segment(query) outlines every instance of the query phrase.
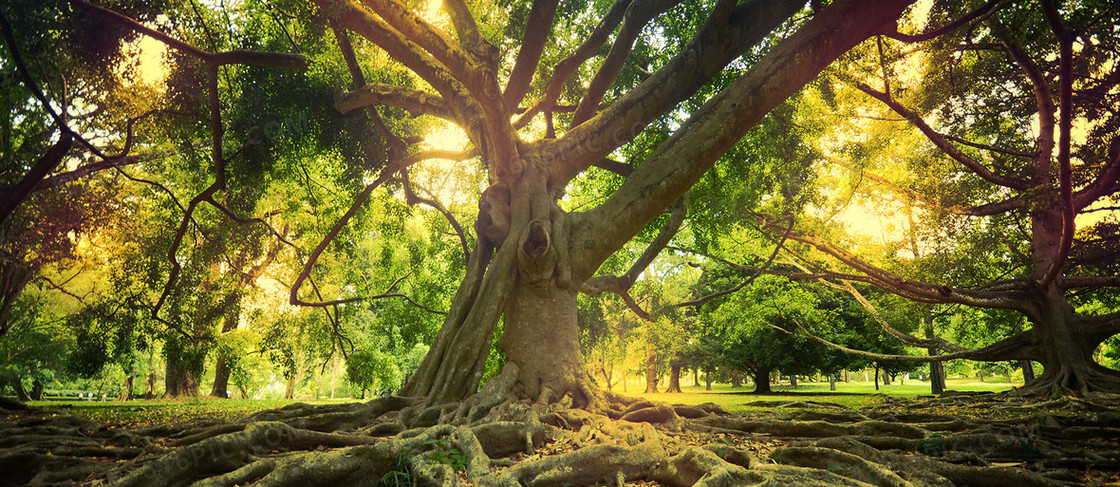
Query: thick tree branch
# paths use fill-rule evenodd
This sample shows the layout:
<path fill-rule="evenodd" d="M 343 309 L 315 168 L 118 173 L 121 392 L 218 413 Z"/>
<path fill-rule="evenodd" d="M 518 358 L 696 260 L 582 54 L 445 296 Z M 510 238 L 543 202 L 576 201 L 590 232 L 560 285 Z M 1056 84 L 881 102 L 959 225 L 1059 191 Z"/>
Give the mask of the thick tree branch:
<path fill-rule="evenodd" d="M 528 124 L 531 119 L 541 112 L 551 110 L 562 91 L 564 85 L 573 72 L 587 60 L 591 58 L 598 49 L 607 39 L 621 21 L 626 10 L 633 0 L 616 0 L 609 11 L 603 17 L 589 36 L 571 53 L 553 67 L 552 73 L 542 98 L 520 116 L 514 123 L 514 127 L 522 128 Z"/>
<path fill-rule="evenodd" d="M 335 96 L 334 107 L 341 113 L 347 113 L 356 109 L 367 107 L 377 103 L 401 108 L 418 115 L 422 114 L 431 115 L 454 122 L 458 121 L 450 107 L 441 97 L 418 90 L 380 83 L 368 83 L 355 90 L 341 93 Z"/>
<path fill-rule="evenodd" d="M 1076 211 L 1084 210 L 1103 196 L 1120 191 L 1120 153 L 1120 136 L 1112 138 L 1107 156 L 1107 161 L 1097 177 L 1090 183 L 1073 195 L 1073 206 Z"/>
<path fill-rule="evenodd" d="M 442 64 L 438 60 L 416 43 L 407 38 L 383 20 L 352 0 L 315 0 L 315 2 L 331 20 L 332 24 L 354 32 L 385 50 L 391 57 L 405 65 L 432 86 L 453 109 L 459 115 L 460 121 L 465 119 L 464 114 L 478 111 L 480 107 L 470 96 L 465 86 Z"/>
<path fill-rule="evenodd" d="M 39 157 L 28 172 L 0 202 L 0 225 L 5 221 L 45 177 L 59 165 L 71 148 L 73 140 L 68 132 L 62 132 L 58 141 L 49 148 L 46 153 Z"/>
<path fill-rule="evenodd" d="M 801 6 L 801 2 L 785 1 L 759 1 L 755 0 L 738 6 L 726 1 L 718 3 L 706 22 L 687 46 L 653 75 L 592 119 L 574 128 L 559 139 L 539 141 L 536 145 L 544 160 L 551 163 L 550 186 L 561 187 L 592 164 L 632 139 L 657 117 L 689 97 L 734 59 L 764 39 L 765 35 L 793 15 Z M 805 63 L 793 63 L 794 52 L 784 51 L 779 47 L 740 80 L 761 75 L 764 70 L 772 70 L 773 74 L 806 75 Z M 768 60 L 775 60 L 778 51 L 790 68 L 783 70 L 768 64 Z M 758 98 L 744 93 L 729 104 L 739 107 L 738 101 Z M 811 22 L 798 32 L 803 37 L 809 37 Z M 767 103 L 784 100 L 787 94 L 779 99 L 767 95 Z M 672 201 L 685 191 L 683 187 L 677 194 L 666 198 Z M 662 208 L 655 208 L 647 217 L 652 218 Z M 828 18 L 827 9 L 817 19 Z M 779 45 L 791 45 L 790 38 Z M 800 84 L 787 87 L 792 92 Z M 811 35 L 825 35 L 820 30 Z M 756 107 L 763 103 L 747 103 Z M 741 128 L 744 132 L 753 123 Z M 842 11 L 837 7 L 832 13 Z M 735 89 L 730 87 L 725 92 Z"/>
<path fill-rule="evenodd" d="M 619 31 L 606 58 L 592 79 L 573 116 L 570 127 L 576 126 L 591 118 L 595 113 L 604 95 L 621 71 L 632 49 L 634 42 L 649 21 L 680 2 L 680 0 L 639 0 L 632 3 L 626 11 Z"/>
<path fill-rule="evenodd" d="M 990 0 L 990 1 L 966 15 L 941 27 L 919 34 L 907 34 L 899 32 L 895 30 L 886 34 L 890 38 L 909 43 L 921 42 L 938 37 L 952 31 L 981 17 L 985 17 L 989 16 L 1001 7 L 996 7 L 1005 0 Z"/>
<path fill-rule="evenodd" d="M 1046 287 L 1056 279 L 1061 272 L 1068 258 L 1075 231 L 1075 211 L 1072 196 L 1071 139 L 1073 100 L 1073 55 L 1072 48 L 1074 37 L 1064 24 L 1059 13 L 1051 0 L 1041 0 L 1044 15 L 1051 29 L 1057 36 L 1059 43 L 1060 70 L 1059 77 L 1059 122 L 1058 183 L 1059 196 L 1062 207 L 1062 233 L 1059 245 L 1048 269 L 1041 282 L 1042 287 Z"/>
<path fill-rule="evenodd" d="M 926 363 L 957 359 L 988 361 L 1017 360 L 1029 360 L 1037 356 L 1032 348 L 1031 335 L 1030 331 L 1020 333 L 983 348 L 939 355 L 905 355 L 883 354 L 854 349 L 826 340 L 808 331 L 803 324 L 797 322 L 798 326 L 803 332 L 805 337 L 832 348 L 854 355 L 879 360 Z M 791 336 L 800 336 L 775 325 L 769 326 Z"/>
<path fill-rule="evenodd" d="M 413 10 L 397 0 L 363 0 L 361 1 L 387 23 L 387 27 L 426 51 L 443 66 L 471 92 L 480 100 L 485 98 L 476 96 L 483 89 L 479 83 L 486 83 L 485 76 L 479 76 L 479 59 L 465 50 L 456 42 L 425 20 Z M 477 33 L 477 25 L 473 28 Z"/>
<path fill-rule="evenodd" d="M 1041 70 L 1028 55 L 1018 46 L 1010 42 L 1005 41 L 1002 45 L 1003 49 L 1011 59 L 1018 65 L 1032 85 L 1038 112 L 1039 135 L 1036 140 L 1036 155 L 1034 161 L 1034 172 L 1030 182 L 1032 186 L 1049 186 L 1051 177 L 1050 172 L 1051 160 L 1055 143 L 1054 137 L 1055 125 L 1055 107 L 1050 89 L 1049 82 Z"/>
<path fill-rule="evenodd" d="M 687 193 L 669 208 L 670 219 L 659 231 L 657 235 L 647 246 L 641 255 L 622 276 L 612 275 L 602 275 L 593 277 L 583 282 L 581 292 L 590 295 L 598 295 L 604 292 L 612 292 L 623 297 L 630 309 L 638 309 L 634 312 L 644 319 L 649 319 L 648 313 L 636 311 L 641 309 L 633 302 L 628 293 L 629 290 L 645 270 L 668 244 L 678 231 L 686 217 L 688 205 L 688 198 Z"/>
<path fill-rule="evenodd" d="M 835 2 L 789 37 L 782 41 L 738 79 L 714 96 L 651 154 L 602 205 L 586 213 L 573 215 L 573 248 L 585 249 L 573 264 L 573 277 L 588 276 L 610 255 L 662 211 L 666 202 L 681 197 L 733 145 L 767 113 L 812 79 L 833 60 L 888 24 L 895 21 L 907 4 L 908 0 L 883 0 L 879 2 Z M 689 83 L 711 76 L 704 71 L 716 63 L 701 63 L 714 57 L 721 62 L 726 51 L 707 52 L 705 42 L 715 42 L 712 30 L 723 31 L 722 43 L 727 42 L 726 31 L 710 24 L 727 24 L 717 19 L 702 29 L 692 45 L 651 78 L 601 114 L 570 132 L 554 146 L 542 147 L 546 152 L 580 140 L 588 144 L 584 157 L 568 155 L 564 161 L 575 160 L 575 165 L 557 163 L 554 182 L 567 181 L 572 173 L 604 155 L 600 148 L 614 147 L 609 134 L 626 135 L 599 125 L 606 121 L 620 122 L 623 130 L 630 130 L 629 121 L 638 121 L 635 131 L 645 126 L 647 116 L 658 110 L 657 104 L 680 94 L 679 89 L 692 89 Z M 784 5 L 750 19 L 762 23 L 766 32 L 784 18 Z M 758 7 L 754 2 L 736 9 L 730 21 L 733 33 L 742 27 L 737 17 L 745 7 Z M 680 77 L 669 84 L 658 78 L 670 74 Z M 641 94 L 657 95 L 655 100 L 641 99 Z M 688 65 L 693 72 L 677 72 Z M 664 92 L 662 84 L 673 87 Z"/>
<path fill-rule="evenodd" d="M 534 0 L 528 16 L 519 51 L 503 94 L 505 102 L 508 107 L 514 107 L 518 106 L 527 93 L 537 70 L 544 48 L 551 35 L 558 0 Z"/>
<path fill-rule="evenodd" d="M 464 0 L 444 0 L 443 5 L 451 20 L 461 43 L 474 54 L 482 58 L 488 57 L 488 51 L 494 48 L 482 36 L 472 13 Z"/>
<path fill-rule="evenodd" d="M 309 63 L 304 56 L 297 54 L 267 52 L 243 50 L 236 50 L 214 53 L 203 50 L 159 31 L 150 28 L 126 16 L 83 0 L 68 0 L 73 4 L 88 12 L 126 28 L 148 36 L 176 50 L 201 60 L 210 65 L 217 66 L 229 64 L 237 64 L 264 67 L 300 69 L 306 69 Z"/>
<path fill-rule="evenodd" d="M 1024 310 L 1025 300 L 1011 293 L 979 291 L 932 284 L 905 278 L 873 265 L 833 243 L 814 235 L 794 231 L 789 235 L 789 239 L 809 245 L 829 255 L 866 276 L 868 280 L 854 279 L 863 282 L 867 282 L 887 291 L 924 302 L 935 303 L 957 303 L 977 307 Z M 766 226 L 766 220 L 760 220 L 763 231 L 775 231 L 772 225 Z"/>
<path fill-rule="evenodd" d="M 878 100 L 906 119 L 923 133 L 936 147 L 983 179 L 997 185 L 1020 190 L 1026 190 L 1030 188 L 1030 183 L 1015 178 L 998 175 L 974 159 L 952 145 L 945 136 L 932 128 L 921 116 L 907 108 L 897 101 L 863 83 L 857 83 L 856 87 L 870 96 Z"/>

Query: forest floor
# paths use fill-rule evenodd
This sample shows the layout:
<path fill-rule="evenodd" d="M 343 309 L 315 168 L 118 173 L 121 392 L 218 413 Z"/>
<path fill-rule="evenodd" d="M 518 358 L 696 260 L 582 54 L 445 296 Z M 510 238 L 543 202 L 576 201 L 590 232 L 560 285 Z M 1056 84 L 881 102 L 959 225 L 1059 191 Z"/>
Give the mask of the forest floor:
<path fill-rule="evenodd" d="M 1043 486 L 1076 485 L 1120 486 L 1120 396 L 1029 398 L 991 391 L 1009 387 L 1005 384 L 949 384 L 953 388 L 985 389 L 928 397 L 928 384 L 915 381 L 881 388 L 879 394 L 866 394 L 861 384 L 839 384 L 837 394 L 828 393 L 828 384 L 802 383 L 796 390 L 778 389 L 774 394 L 752 395 L 741 389 L 685 387 L 684 393 L 639 395 L 617 418 L 558 407 L 507 403 L 481 415 L 462 415 L 463 408 L 424 408 L 408 398 L 383 397 L 367 402 L 296 404 L 282 402 L 204 399 L 46 404 L 39 410 L 0 411 L 0 479 L 0 485 L 383 485 L 553 485 L 672 486 L 683 485 L 974 485 Z"/>

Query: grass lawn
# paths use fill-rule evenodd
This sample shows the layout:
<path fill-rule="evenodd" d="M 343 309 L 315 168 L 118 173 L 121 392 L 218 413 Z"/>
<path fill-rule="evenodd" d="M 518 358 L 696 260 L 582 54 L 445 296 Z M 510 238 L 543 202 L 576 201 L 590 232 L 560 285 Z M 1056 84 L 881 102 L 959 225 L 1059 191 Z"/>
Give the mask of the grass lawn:
<path fill-rule="evenodd" d="M 228 420 L 235 420 L 263 410 L 272 409 L 295 403 L 324 404 L 346 402 L 352 402 L 356 400 L 325 400 L 315 401 L 244 399 L 221 399 L 210 397 L 167 399 L 141 399 L 130 401 L 31 401 L 28 405 L 59 414 L 72 414 L 88 418 L 101 423 L 130 427 L 175 422 L 198 418 L 214 418 Z"/>
<path fill-rule="evenodd" d="M 884 395 L 907 397 L 930 394 L 929 383 L 915 380 L 908 381 L 904 384 L 880 385 L 880 390 L 876 391 L 873 383 L 853 380 L 849 383 L 837 382 L 837 391 L 831 392 L 827 383 L 800 382 L 798 387 L 776 386 L 773 394 L 752 395 L 753 386 L 733 388 L 726 384 L 713 384 L 713 391 L 706 391 L 703 386 L 684 386 L 682 393 L 641 394 L 645 384 L 635 377 L 627 386 L 626 395 L 678 404 L 715 403 L 732 413 L 751 413 L 772 412 L 774 408 L 749 406 L 745 404 L 756 401 L 789 401 L 808 400 L 835 403 L 855 408 L 880 404 Z M 125 402 L 115 401 L 36 401 L 28 404 L 58 414 L 75 414 L 103 423 L 129 427 L 174 422 L 198 418 L 214 418 L 233 420 L 267 409 L 272 409 L 299 402 L 315 404 L 350 402 L 355 400 L 320 400 L 316 401 L 278 400 L 221 399 L 202 397 L 203 398 L 137 400 Z M 973 379 L 948 379 L 948 389 L 959 391 L 1004 391 L 1015 385 L 1002 382 L 980 382 Z M 615 387 L 614 392 L 622 392 L 621 387 Z"/>
<path fill-rule="evenodd" d="M 698 404 L 710 402 L 720 405 L 725 410 L 735 413 L 745 413 L 769 411 L 773 408 L 750 407 L 744 404 L 757 401 L 814 401 L 835 403 L 855 408 L 880 404 L 883 395 L 902 397 L 929 396 L 931 392 L 928 381 L 911 380 L 902 385 L 894 383 L 888 386 L 881 385 L 877 392 L 873 383 L 853 380 L 849 383 L 837 382 L 837 391 L 830 391 L 827 382 L 820 383 L 802 382 L 795 388 L 788 386 L 772 387 L 774 394 L 753 395 L 753 386 L 733 388 L 725 384 L 713 384 L 713 391 L 706 391 L 704 386 L 682 386 L 682 393 L 666 393 L 646 394 L 637 392 L 644 389 L 644 383 L 628 382 L 626 394 L 676 404 Z M 1000 392 L 1022 384 L 1009 384 L 1005 382 L 980 382 L 974 379 L 947 379 L 947 389 L 957 391 L 985 391 Z M 621 392 L 617 386 L 614 392 Z"/>

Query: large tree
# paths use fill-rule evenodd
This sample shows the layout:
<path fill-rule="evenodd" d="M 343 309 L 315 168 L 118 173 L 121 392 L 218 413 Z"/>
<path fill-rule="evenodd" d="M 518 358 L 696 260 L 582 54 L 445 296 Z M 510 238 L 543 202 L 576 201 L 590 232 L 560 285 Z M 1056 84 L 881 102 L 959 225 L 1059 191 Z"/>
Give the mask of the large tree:
<path fill-rule="evenodd" d="M 1023 392 L 1079 393 L 1120 390 L 1120 372 L 1100 366 L 1092 356 L 1100 344 L 1120 331 L 1120 312 L 1096 304 L 1116 290 L 1117 194 L 1120 190 L 1120 138 L 1116 137 L 1118 99 L 1114 91 L 1118 70 L 1114 31 L 1117 11 L 1088 2 L 1053 3 L 1045 0 L 1038 5 L 999 9 L 972 19 L 961 18 L 966 27 L 936 37 L 899 35 L 884 38 L 823 81 L 818 107 L 867 114 L 835 124 L 833 132 L 816 143 L 817 150 L 836 167 L 863 181 L 861 192 L 892 201 L 882 205 L 917 226 L 889 247 L 886 260 L 832 239 L 806 225 L 786 237 L 821 253 L 799 252 L 814 269 L 792 274 L 796 278 L 831 279 L 863 300 L 850 282 L 864 282 L 916 302 L 1017 311 L 1030 326 L 984 348 L 968 349 L 937 338 L 920 338 L 888 329 L 910 345 L 940 349 L 952 357 L 991 361 L 1039 361 L 1045 369 Z M 936 4 L 933 18 L 960 18 L 962 6 Z M 786 231 L 788 225 L 763 223 L 777 236 Z M 822 254 L 832 259 L 830 264 L 813 260 Z"/>
<path fill-rule="evenodd" d="M 570 398 L 577 406 L 606 407 L 603 395 L 593 388 L 578 348 L 576 296 L 585 285 L 624 292 L 630 283 L 622 277 L 594 275 L 601 264 L 688 190 L 713 164 L 768 112 L 809 81 L 830 62 L 874 33 L 890 31 L 907 2 L 838 2 L 795 20 L 800 2 L 716 2 L 704 22 L 674 56 L 625 93 L 606 96 L 625 65 L 635 39 L 650 19 L 675 6 L 675 2 L 616 2 L 585 41 L 557 64 L 538 66 L 550 42 L 557 2 L 534 1 L 517 54 L 504 56 L 481 34 L 468 6 L 456 0 L 445 3 L 456 39 L 394 1 L 371 1 L 364 4 L 324 1 L 316 2 L 336 24 L 376 44 L 427 82 L 435 93 L 384 85 L 365 85 L 338 99 L 345 108 L 380 102 L 446 118 L 461 126 L 487 168 L 489 184 L 480 201 L 480 214 L 475 225 L 478 237 L 464 278 L 444 324 L 421 368 L 403 389 L 406 394 L 427 396 L 432 403 L 456 401 L 475 393 L 496 324 L 502 318 L 504 332 L 498 343 L 506 357 L 506 368 L 483 398 L 487 400 L 527 397 L 547 402 Z M 727 69 L 735 70 L 736 79 L 712 97 L 648 155 L 623 165 L 606 157 L 640 135 L 646 127 L 690 97 Z M 599 205 L 582 211 L 564 211 L 558 203 L 568 183 L 597 164 L 625 174 L 625 181 Z M 556 127 L 557 97 L 571 75 L 601 47 L 616 27 L 620 30 L 599 67 L 581 70 L 592 74 L 564 131 Z M 539 140 L 526 141 L 522 128 L 541 115 L 551 129 Z M 794 32 L 778 42 L 768 35 L 783 25 Z M 396 171 L 412 160 L 402 157 L 389 164 Z M 750 65 L 728 67 L 747 52 Z"/>
<path fill-rule="evenodd" d="M 867 2 L 843 1 L 803 10 L 803 2 L 716 2 L 707 6 L 678 2 L 616 2 L 603 12 L 588 36 L 574 48 L 554 32 L 573 28 L 573 16 L 558 18 L 558 1 L 540 0 L 512 16 L 523 28 L 513 50 L 494 44 L 498 36 L 476 22 L 477 14 L 498 15 L 484 7 L 451 0 L 443 5 L 452 33 L 395 0 L 343 1 L 317 0 L 318 11 L 330 24 L 354 86 L 337 97 L 334 105 L 342 112 L 363 108 L 372 122 L 367 135 L 385 139 L 390 150 L 384 168 L 315 249 L 292 286 L 291 303 L 321 305 L 300 293 L 318 258 L 374 188 L 397 174 L 407 183 L 409 166 L 424 159 L 478 156 L 486 170 L 488 186 L 481 196 L 468 268 L 428 355 L 402 391 L 407 395 L 426 396 L 431 404 L 457 401 L 476 393 L 497 322 L 504 324 L 499 346 L 505 355 L 505 369 L 482 398 L 484 402 L 526 397 L 548 402 L 570 398 L 576 405 L 604 408 L 609 404 L 585 371 L 578 343 L 576 297 L 582 289 L 626 293 L 633 276 L 594 275 L 602 263 L 687 192 L 751 127 L 841 55 L 873 35 L 896 31 L 895 23 L 909 2 L 900 0 Z M 161 40 L 183 58 L 194 58 L 196 79 L 205 80 L 208 109 L 213 181 L 186 203 L 181 223 L 168 253 L 173 269 L 152 314 L 160 320 L 160 309 L 175 287 L 181 268 L 175 257 L 196 211 L 207 204 L 239 221 L 216 195 L 238 189 L 227 173 L 240 153 L 223 148 L 222 75 L 237 65 L 300 69 L 307 64 L 299 55 L 223 49 L 207 32 L 213 51 L 204 50 L 81 0 L 72 1 L 84 11 Z M 448 120 L 460 128 L 471 143 L 467 155 L 413 149 L 417 138 L 384 121 L 376 109 L 383 105 Z M 577 211 L 560 207 L 567 184 L 597 165 L 625 176 L 624 182 L 598 205 Z M 671 126 L 672 134 L 626 162 L 610 160 L 611 153 L 636 140 L 650 141 L 650 131 L 664 133 L 664 118 L 690 99 L 704 104 Z M 389 67 L 413 73 L 393 83 L 366 82 L 361 55 L 385 56 Z M 641 37 L 653 20 L 675 7 L 691 15 L 668 37 Z M 658 44 L 663 57 L 635 55 Z M 665 239 L 655 239 L 650 253 L 658 251 Z M 530 130 L 543 118 L 546 130 Z"/>

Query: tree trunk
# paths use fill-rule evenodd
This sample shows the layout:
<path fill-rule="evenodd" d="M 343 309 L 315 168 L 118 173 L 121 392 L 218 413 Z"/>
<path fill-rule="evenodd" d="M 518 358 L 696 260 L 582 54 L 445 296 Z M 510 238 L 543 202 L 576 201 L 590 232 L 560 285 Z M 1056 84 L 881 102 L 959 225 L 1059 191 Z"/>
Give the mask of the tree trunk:
<path fill-rule="evenodd" d="M 798 377 L 795 375 L 790 374 L 790 383 L 791 387 L 796 389 L 798 384 Z"/>
<path fill-rule="evenodd" d="M 117 399 L 121 401 L 126 401 L 134 399 L 134 395 L 133 391 L 134 387 L 134 380 L 133 376 L 129 375 L 126 379 L 120 395 Z"/>
<path fill-rule="evenodd" d="M 1094 329 L 1082 318 L 1076 315 L 1063 293 L 1054 283 L 1046 289 L 1032 289 L 1032 302 L 1035 306 L 1028 315 L 1033 326 L 1030 331 L 1035 347 L 1034 359 L 1043 365 L 1043 372 L 1023 387 L 1026 392 L 1073 394 L 1084 394 L 1090 392 L 1120 392 L 1120 372 L 1102 366 L 1095 361 L 1092 354 L 1100 344 L 1112 335 L 1109 330 L 1101 332 Z M 1024 368 L 1024 377 L 1028 374 Z"/>
<path fill-rule="evenodd" d="M 294 374 L 286 380 L 286 384 L 285 391 L 283 398 L 289 400 L 294 398 L 294 394 L 296 387 L 297 382 L 297 378 Z M 363 399 L 364 397 L 364 390 L 363 392 Z"/>
<path fill-rule="evenodd" d="M 33 386 L 31 394 L 31 399 L 37 401 L 43 400 L 44 392 L 44 386 L 40 380 L 37 378 L 33 380 Z"/>
<path fill-rule="evenodd" d="M 171 397 L 197 397 L 199 394 L 199 381 L 188 367 L 178 364 L 169 359 L 166 364 L 165 373 L 165 395 Z"/>
<path fill-rule="evenodd" d="M 228 383 L 231 372 L 227 364 L 227 359 L 224 352 L 220 352 L 215 367 L 215 374 L 214 383 L 210 395 L 214 397 L 223 398 L 229 398 L 228 389 Z"/>
<path fill-rule="evenodd" d="M 644 393 L 657 393 L 658 375 L 657 371 L 656 356 L 652 348 L 646 348 L 645 378 L 646 386 Z"/>
<path fill-rule="evenodd" d="M 830 391 L 836 391 L 836 374 L 828 374 L 829 383 L 830 389 Z"/>
<path fill-rule="evenodd" d="M 880 389 L 879 384 L 879 368 L 875 366 L 874 373 L 874 380 L 875 390 L 879 390 Z"/>
<path fill-rule="evenodd" d="M 729 374 L 732 388 L 738 388 L 743 386 L 742 381 L 742 377 L 738 373 L 734 373 Z"/>
<path fill-rule="evenodd" d="M 670 372 L 669 384 L 667 390 L 664 392 L 671 393 L 681 393 L 680 382 L 680 377 L 681 365 L 671 365 Z"/>
<path fill-rule="evenodd" d="M 705 390 L 710 391 L 712 390 L 712 380 L 711 373 L 713 372 L 709 369 L 710 370 L 705 371 Z"/>
<path fill-rule="evenodd" d="M 693 373 L 694 382 L 693 387 L 698 387 L 700 386 L 699 377 L 699 368 L 695 368 L 693 369 L 694 375 Z"/>
<path fill-rule="evenodd" d="M 885 370 L 884 370 L 882 374 L 882 384 L 885 386 L 891 385 L 891 374 Z"/>
<path fill-rule="evenodd" d="M 752 375 L 755 387 L 754 393 L 768 393 L 772 392 L 770 378 L 770 370 L 761 370 L 763 371 L 758 371 Z"/>
<path fill-rule="evenodd" d="M 843 380 L 846 384 L 850 382 L 850 374 L 849 370 L 845 369 L 844 371 L 843 369 Z"/>
<path fill-rule="evenodd" d="M 1033 368 L 1032 360 L 1020 360 L 1019 364 L 1023 372 L 1024 384 L 1028 384 L 1036 379 Z"/>
<path fill-rule="evenodd" d="M 31 398 L 28 393 L 21 380 L 17 377 L 9 380 L 9 385 L 13 388 L 18 400 L 21 402 L 27 402 L 31 400 Z"/>
<path fill-rule="evenodd" d="M 227 350 L 222 349 L 218 354 L 215 366 L 215 376 L 213 386 L 210 395 L 215 397 L 224 398 L 229 398 L 228 388 L 228 384 L 231 372 L 229 365 L 229 359 Z M 239 324 L 239 315 L 241 307 L 241 301 L 240 297 L 235 297 L 231 309 L 224 318 L 221 333 L 226 334 L 236 330 Z"/>
<path fill-rule="evenodd" d="M 946 387 L 945 380 L 944 366 L 942 362 L 933 362 L 929 363 L 930 373 L 931 394 L 935 395 L 939 395 L 943 393 Z M 933 316 L 927 313 L 923 318 L 925 329 L 925 334 L 926 338 L 935 338 L 933 327 Z M 931 356 L 939 354 L 939 350 L 935 347 L 927 348 L 927 353 Z"/>

